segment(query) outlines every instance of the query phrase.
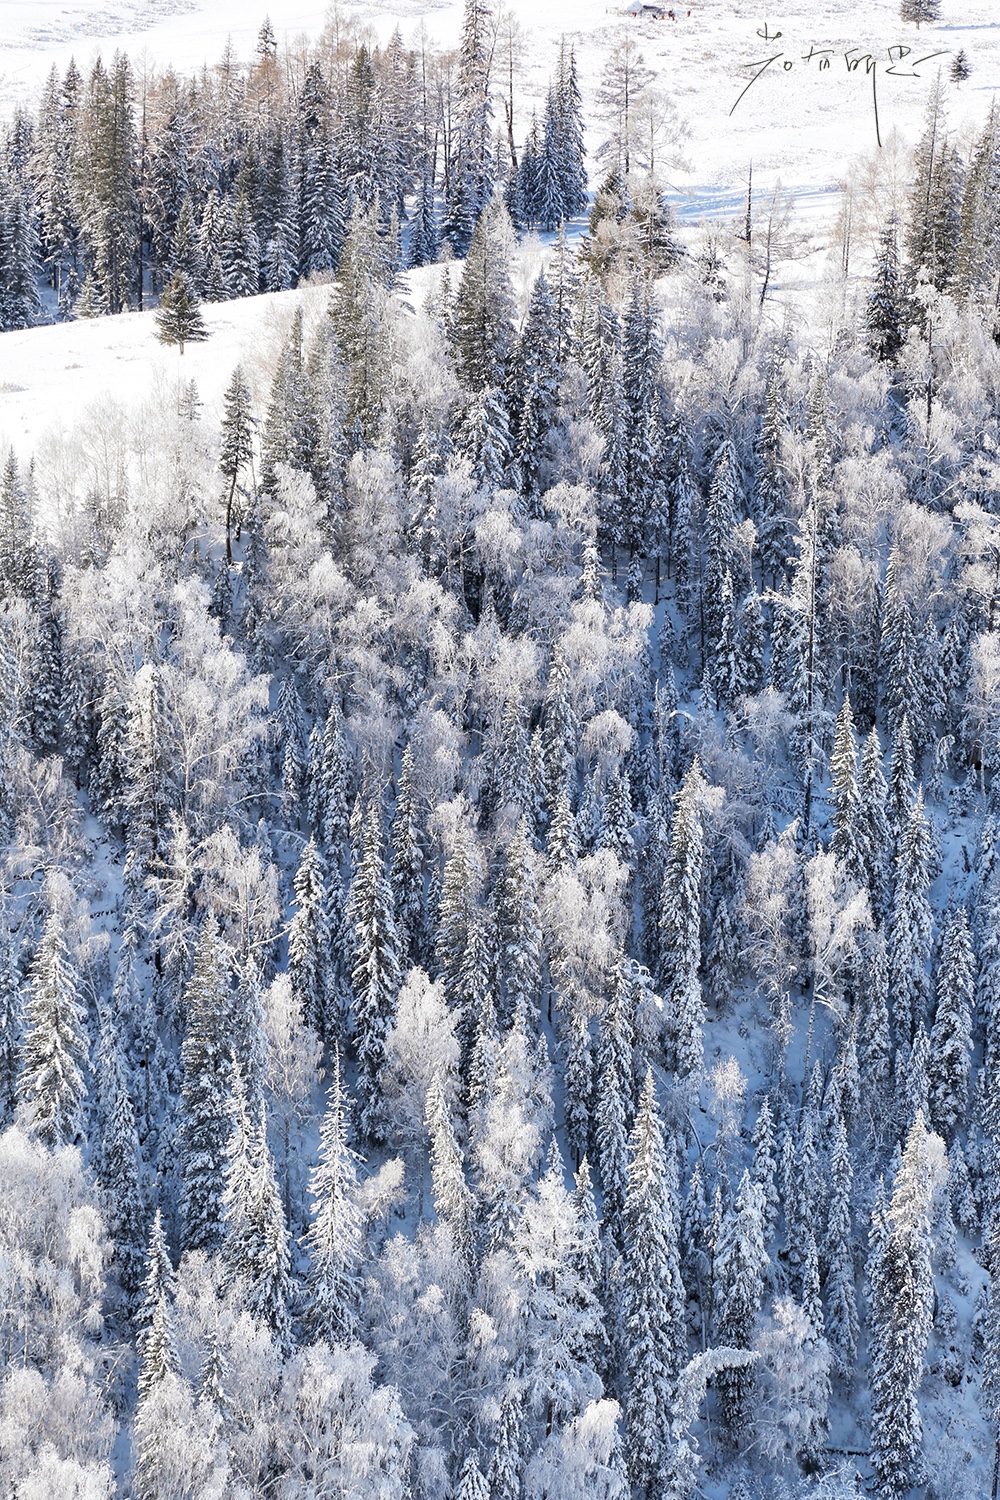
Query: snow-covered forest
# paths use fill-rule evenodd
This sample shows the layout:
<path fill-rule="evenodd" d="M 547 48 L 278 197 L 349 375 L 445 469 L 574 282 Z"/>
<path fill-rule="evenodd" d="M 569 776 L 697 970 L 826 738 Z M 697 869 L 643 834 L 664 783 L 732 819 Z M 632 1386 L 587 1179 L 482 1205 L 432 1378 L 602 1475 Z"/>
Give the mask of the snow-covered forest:
<path fill-rule="evenodd" d="M 33 451 L 3 454 L 0 487 L 0 1494 L 19 1500 L 832 1500 L 987 1497 L 996 1486 L 1000 1369 L 1000 110 L 984 111 L 975 139 L 950 131 L 948 71 L 929 85 L 922 138 L 857 166 L 809 295 L 784 295 L 796 225 L 781 191 L 749 199 L 737 222 L 679 229 L 666 195 L 684 124 L 626 28 L 591 88 L 562 44 L 542 114 L 521 108 L 515 21 L 468 0 L 460 49 L 372 41 L 340 15 L 306 49 L 282 52 L 265 22 L 256 54 L 190 77 L 110 60 L 52 75 L 34 110 L 15 111 L 0 150 L 0 323 L 9 330 L 156 306 L 159 337 L 180 347 L 207 335 L 199 306 L 303 286 L 280 340 L 231 371 L 219 420 L 176 355 L 174 385 L 128 417 L 98 406 Z"/>

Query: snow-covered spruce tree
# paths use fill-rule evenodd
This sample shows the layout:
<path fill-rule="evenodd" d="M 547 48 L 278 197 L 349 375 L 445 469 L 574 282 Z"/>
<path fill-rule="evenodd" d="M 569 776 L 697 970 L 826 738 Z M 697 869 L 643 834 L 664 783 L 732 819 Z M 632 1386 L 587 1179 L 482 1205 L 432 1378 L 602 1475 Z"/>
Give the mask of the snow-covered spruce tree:
<path fill-rule="evenodd" d="M 364 1137 L 379 1141 L 385 1132 L 381 1109 L 381 1089 L 385 1060 L 385 1040 L 392 1025 L 401 978 L 397 935 L 390 886 L 384 869 L 380 809 L 374 802 L 365 817 L 361 863 L 353 879 L 348 902 L 348 918 L 352 934 L 352 958 L 351 979 L 354 1025 L 359 1071 L 358 1085 L 360 1096 L 359 1126 Z"/>
<path fill-rule="evenodd" d="M 1000 1225 L 995 1218 L 988 1234 L 986 1247 L 989 1275 L 980 1324 L 983 1352 L 980 1390 L 982 1406 L 995 1432 L 993 1467 L 994 1475 L 1000 1472 Z"/>
<path fill-rule="evenodd" d="M 995 230 L 997 219 L 998 132 L 1000 124 L 995 104 L 991 103 L 983 128 L 973 151 L 966 176 L 960 213 L 961 241 L 956 279 L 959 293 L 981 309 L 987 301 L 998 269 L 995 247 Z"/>
<path fill-rule="evenodd" d="M 473 1451 L 468 1453 L 461 1468 L 456 1496 L 456 1500 L 490 1500 L 490 1487 L 480 1467 L 477 1454 Z"/>
<path fill-rule="evenodd" d="M 230 1125 L 229 1097 L 232 1077 L 233 1043 L 230 1026 L 232 1003 L 228 955 L 213 914 L 208 914 L 202 926 L 192 976 L 184 993 L 187 1022 L 181 1055 L 183 1073 L 180 1154 L 185 1248 L 213 1250 L 221 1246 L 223 1169 Z"/>
<path fill-rule="evenodd" d="M 603 1316 L 593 1289 L 580 1277 L 575 1260 L 581 1244 L 574 1196 L 566 1187 L 562 1157 L 553 1140 L 546 1171 L 524 1206 L 514 1237 L 513 1250 L 524 1288 L 522 1365 L 528 1409 L 538 1421 L 546 1437 L 578 1415 L 588 1403 L 603 1392 L 600 1379 L 588 1358 L 598 1338 Z"/>
<path fill-rule="evenodd" d="M 335 697 L 328 711 L 321 733 L 315 728 L 310 739 L 308 813 L 313 834 L 329 861 L 336 865 L 342 861 L 348 839 L 351 783 L 349 761 L 341 708 Z"/>
<path fill-rule="evenodd" d="M 920 24 L 931 24 L 939 18 L 940 10 L 940 0 L 901 0 L 900 11 L 900 18 L 906 22 L 915 23 L 919 31 Z"/>
<path fill-rule="evenodd" d="M 142 1297 L 133 1319 L 137 1332 L 137 1352 L 142 1355 L 149 1330 L 152 1326 L 155 1312 L 162 1298 L 169 1307 L 176 1290 L 174 1272 L 163 1227 L 161 1210 L 158 1206 L 153 1216 L 145 1258 L 145 1274 L 142 1286 Z"/>
<path fill-rule="evenodd" d="M 222 1199 L 225 1223 L 224 1258 L 231 1283 L 250 1315 L 268 1327 L 280 1349 L 288 1346 L 290 1331 L 288 1308 L 290 1263 L 289 1240 L 266 1130 L 266 1117 L 262 1105 L 258 1121 L 250 1121 L 240 1070 L 234 1069 L 232 1099 L 233 1119 L 230 1131 Z"/>
<path fill-rule="evenodd" d="M 914 754 L 908 714 L 903 713 L 892 736 L 886 808 L 893 855 L 897 858 L 916 793 L 917 785 L 914 769 Z"/>
<path fill-rule="evenodd" d="M 509 270 L 510 220 L 500 200 L 495 200 L 478 215 L 456 298 L 452 322 L 452 334 L 461 384 L 473 395 L 502 391 L 506 384 L 514 352 L 513 297 Z"/>
<path fill-rule="evenodd" d="M 143 1401 L 167 1375 L 176 1374 L 178 1366 L 176 1349 L 174 1343 L 169 1301 L 165 1291 L 161 1290 L 158 1295 L 148 1328 L 144 1332 L 140 1357 L 138 1381 L 139 1406 L 141 1411 Z"/>
<path fill-rule="evenodd" d="M 0 928 L 0 1125 L 5 1127 L 12 1121 L 17 1101 L 17 1083 L 20 1064 L 22 1009 L 18 967 L 9 926 L 4 922 Z"/>
<path fill-rule="evenodd" d="M 568 791 L 577 752 L 580 729 L 579 720 L 572 702 L 568 669 L 562 652 L 557 648 L 554 653 L 546 687 L 542 710 L 543 740 L 547 789 L 550 804 L 554 804 L 561 792 Z"/>
<path fill-rule="evenodd" d="M 232 535 L 236 504 L 237 487 L 240 475 L 253 460 L 254 452 L 255 424 L 251 395 L 241 366 L 237 365 L 225 393 L 219 461 L 219 468 L 227 483 L 225 500 L 226 552 L 227 563 L 232 563 Z"/>
<path fill-rule="evenodd" d="M 625 1202 L 624 1267 L 622 1283 L 622 1338 L 625 1350 L 624 1378 L 629 1470 L 633 1488 L 647 1500 L 656 1496 L 664 1465 L 664 1439 L 675 1395 L 676 1381 L 686 1350 L 683 1285 L 680 1277 L 679 1214 L 650 1070 L 647 1075 L 630 1142 L 631 1161 Z"/>
<path fill-rule="evenodd" d="M 831 796 L 834 830 L 830 848 L 843 863 L 850 878 L 860 885 L 867 885 L 867 870 L 859 847 L 858 830 L 860 796 L 857 777 L 857 750 L 850 698 L 846 695 L 837 719 L 833 752 L 831 758 Z"/>
<path fill-rule="evenodd" d="M 289 929 L 288 948 L 288 972 L 297 998 L 305 1018 L 321 1037 L 331 1037 L 329 960 L 332 935 L 329 930 L 325 870 L 315 840 L 311 838 L 304 849 L 294 877 L 295 912 Z"/>
<path fill-rule="evenodd" d="M 866 340 L 869 353 L 877 361 L 894 366 L 902 349 L 905 337 L 907 308 L 898 256 L 898 232 L 895 220 L 891 218 L 880 233 L 879 244 L 865 314 Z"/>
<path fill-rule="evenodd" d="M 522 817 L 506 851 L 495 894 L 497 944 L 499 972 L 502 977 L 507 1018 L 523 1013 L 532 1026 L 537 1025 L 541 996 L 542 934 L 536 895 L 536 884 L 526 819 Z"/>
<path fill-rule="evenodd" d="M 307 1284 L 306 1322 L 313 1337 L 334 1344 L 350 1344 L 357 1336 L 360 1295 L 359 1271 L 362 1248 L 362 1216 L 357 1200 L 357 1157 L 348 1142 L 348 1105 L 341 1078 L 339 1054 L 335 1055 L 333 1082 L 321 1130 L 319 1160 L 309 1182 L 314 1204 L 312 1221 L 304 1242 L 311 1258 Z"/>
<path fill-rule="evenodd" d="M 490 204 L 493 184 L 492 111 L 490 84 L 493 38 L 490 11 L 482 0 L 466 0 L 459 54 L 455 128 L 452 133 L 453 155 L 449 165 L 447 213 L 441 230 L 455 254 L 461 256 L 470 251 L 475 227 Z"/>
<path fill-rule="evenodd" d="M 930 840 L 922 792 L 918 792 L 903 830 L 894 872 L 894 892 L 888 936 L 889 973 L 894 1023 L 898 1037 L 909 1041 L 917 1026 L 926 1019 L 930 991 L 929 967 L 933 918 L 928 899 Z"/>
<path fill-rule="evenodd" d="M 716 1341 L 733 1348 L 751 1349 L 762 1304 L 768 1261 L 764 1240 L 764 1200 L 762 1187 L 744 1172 L 734 1201 L 723 1217 L 714 1259 L 713 1311 Z M 728 1368 L 717 1378 L 720 1408 L 728 1433 L 734 1442 L 740 1443 L 750 1421 L 754 1383 L 752 1366 Z"/>
<path fill-rule="evenodd" d="M 882 767 L 882 748 L 877 729 L 874 725 L 864 743 L 858 782 L 859 799 L 856 840 L 875 917 L 878 921 L 887 917 L 889 895 L 887 885 L 888 865 L 890 854 L 890 833 L 887 811 L 888 790 Z"/>
<path fill-rule="evenodd" d="M 909 1131 L 888 1207 L 877 1205 L 873 1216 L 868 1267 L 870 1351 L 869 1370 L 872 1463 L 885 1496 L 905 1495 L 923 1474 L 922 1427 L 919 1400 L 925 1352 L 931 1327 L 934 1294 L 931 1263 L 931 1226 L 935 1193 L 947 1177 L 947 1163 L 942 1140 L 929 1132 L 919 1112 Z"/>
<path fill-rule="evenodd" d="M 664 875 L 660 924 L 660 961 L 659 988 L 663 994 L 676 1074 L 684 1087 L 695 1094 L 700 1086 L 703 1067 L 703 1026 L 704 1008 L 699 975 L 701 960 L 701 886 L 704 855 L 704 838 L 701 804 L 704 781 L 697 758 L 687 772 L 676 802 L 668 859 Z"/>
<path fill-rule="evenodd" d="M 474 1246 L 475 1222 L 475 1201 L 465 1179 L 462 1155 L 456 1135 L 440 1075 L 436 1075 L 427 1094 L 426 1121 L 430 1145 L 429 1155 L 434 1206 L 439 1218 L 450 1229 L 456 1246 L 467 1260 L 471 1258 Z"/>
<path fill-rule="evenodd" d="M 189 277 L 178 269 L 162 292 L 156 319 L 157 336 L 161 343 L 177 346 L 180 354 L 184 353 L 185 344 L 204 341 L 210 335 L 199 310 L 195 293 Z"/>
<path fill-rule="evenodd" d="M 496 1439 L 488 1475 L 488 1487 L 491 1500 L 520 1500 L 522 1492 L 522 1478 L 526 1437 L 525 1430 L 524 1390 L 521 1382 L 512 1378 L 507 1382 L 501 1397 L 496 1423 Z"/>
<path fill-rule="evenodd" d="M 20 1115 L 25 1125 L 50 1147 L 75 1143 L 82 1128 L 82 1107 L 87 1091 L 85 1079 L 88 1050 L 84 1010 L 78 995 L 77 977 L 67 951 L 60 917 L 54 912 L 48 917 L 30 973 L 28 997 L 25 1007 L 20 1071 L 17 1088 Z"/>
<path fill-rule="evenodd" d="M 776 1228 L 780 1201 L 777 1189 L 775 1142 L 773 1112 L 769 1098 L 764 1097 L 752 1133 L 753 1156 L 751 1170 L 752 1180 L 762 1188 L 764 1207 L 763 1227 L 766 1245 L 770 1243 Z"/>
<path fill-rule="evenodd" d="M 560 55 L 554 93 L 556 126 L 558 131 L 557 156 L 561 196 L 561 219 L 566 220 L 585 211 L 588 203 L 583 119 L 575 49 L 564 41 L 560 45 Z"/>
<path fill-rule="evenodd" d="M 603 1197 L 605 1230 L 621 1245 L 625 1229 L 624 1215 L 629 1167 L 628 1142 L 633 1116 L 633 1029 L 631 1011 L 632 990 L 628 959 L 620 954 L 613 987 L 601 1020 L 595 1079 L 596 1098 L 594 1123 L 598 1165 Z"/>
<path fill-rule="evenodd" d="M 947 290 L 956 267 L 960 232 L 961 165 L 957 150 L 947 128 L 943 80 L 939 77 L 929 92 L 924 131 L 916 148 L 904 240 L 912 281 L 918 281 L 922 272 L 926 281 L 939 292 Z M 902 0 L 909 13 L 902 18 L 919 22 L 937 19 L 939 0 Z"/>
<path fill-rule="evenodd" d="M 408 743 L 402 754 L 396 801 L 390 833 L 390 875 L 402 962 L 417 962 L 421 956 L 423 904 L 423 862 L 412 749 Z"/>
<path fill-rule="evenodd" d="M 606 1313 L 600 1304 L 605 1285 L 604 1264 L 599 1221 L 588 1159 L 584 1156 L 574 1176 L 575 1189 L 573 1196 L 578 1234 L 577 1242 L 571 1256 L 574 1269 L 588 1298 L 593 1297 L 600 1314 L 585 1335 L 583 1342 L 588 1351 L 589 1362 L 603 1379 L 608 1368 L 609 1345 Z"/>
<path fill-rule="evenodd" d="M 114 1261 L 127 1309 L 132 1312 L 137 1304 L 143 1283 L 146 1253 L 147 1211 L 144 1188 L 142 1159 L 133 1105 L 127 1088 L 123 1065 L 120 1060 L 114 1072 L 116 1084 L 110 1119 L 106 1122 L 101 1154 L 101 1174 L 108 1202 L 108 1227 L 114 1240 Z"/>
<path fill-rule="evenodd" d="M 555 324 L 553 298 L 543 270 L 535 281 L 524 328 L 519 341 L 513 365 L 514 402 L 513 407 L 514 448 L 521 478 L 522 491 L 533 513 L 539 514 L 539 497 L 546 485 L 550 462 L 549 445 L 558 414 L 559 367 L 558 362 L 558 331 Z"/>
<path fill-rule="evenodd" d="M 975 961 L 964 907 L 957 907 L 951 913 L 945 925 L 936 982 L 937 1002 L 933 1027 L 929 1041 L 928 1072 L 929 1104 L 932 1123 L 948 1142 L 964 1121 L 968 1110 L 969 1084 L 972 1050 L 972 1006 L 974 985 Z"/>
<path fill-rule="evenodd" d="M 853 1182 L 853 1165 L 842 1116 L 838 1109 L 830 1151 L 831 1192 L 824 1251 L 825 1330 L 839 1373 L 846 1378 L 854 1370 L 859 1331 L 859 1324 L 853 1255 L 853 1237 L 851 1210 Z"/>

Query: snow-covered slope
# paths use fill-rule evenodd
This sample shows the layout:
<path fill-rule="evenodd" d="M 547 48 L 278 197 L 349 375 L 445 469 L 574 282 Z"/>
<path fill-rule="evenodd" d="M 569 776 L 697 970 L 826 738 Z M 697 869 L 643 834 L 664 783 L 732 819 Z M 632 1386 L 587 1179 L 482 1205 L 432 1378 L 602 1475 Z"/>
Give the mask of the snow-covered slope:
<path fill-rule="evenodd" d="M 204 305 L 203 316 L 210 335 L 206 342 L 186 345 L 184 355 L 156 340 L 155 312 L 127 313 L 119 316 L 57 324 L 0 335 L 0 449 L 11 443 L 25 460 L 47 434 L 70 431 L 88 411 L 99 411 L 113 403 L 129 409 L 150 399 L 175 400 L 179 387 L 194 380 L 207 416 L 221 409 L 221 396 L 237 362 L 245 364 L 252 387 L 257 385 L 286 329 L 294 306 L 318 310 L 327 296 L 322 287 Z M 252 392 L 259 403 L 266 395 L 266 385 Z"/>

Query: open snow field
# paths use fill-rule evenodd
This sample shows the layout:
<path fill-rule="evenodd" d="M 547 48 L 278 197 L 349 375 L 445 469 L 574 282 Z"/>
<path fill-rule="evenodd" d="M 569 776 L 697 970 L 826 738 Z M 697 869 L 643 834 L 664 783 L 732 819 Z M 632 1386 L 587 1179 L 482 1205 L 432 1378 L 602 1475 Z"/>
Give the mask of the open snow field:
<path fill-rule="evenodd" d="M 0 335 L 0 452 L 10 445 L 26 460 L 48 432 L 72 429 L 82 418 L 105 411 L 112 402 L 134 408 L 155 394 L 172 401 L 181 385 L 194 380 L 207 417 L 221 412 L 223 392 L 237 363 L 243 363 L 253 386 L 258 372 L 266 369 L 286 330 L 291 310 L 299 303 L 322 305 L 328 294 L 321 288 L 299 290 L 205 305 L 202 313 L 210 335 L 206 342 L 186 345 L 184 355 L 156 341 L 154 311 L 44 326 Z M 267 388 L 252 390 L 259 407 L 266 400 Z"/>

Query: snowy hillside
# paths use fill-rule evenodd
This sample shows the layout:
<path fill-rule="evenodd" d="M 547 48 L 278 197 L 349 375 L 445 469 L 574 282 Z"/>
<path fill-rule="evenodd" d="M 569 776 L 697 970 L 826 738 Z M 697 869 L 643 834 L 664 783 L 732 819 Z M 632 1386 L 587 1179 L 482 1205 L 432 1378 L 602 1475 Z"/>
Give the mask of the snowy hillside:
<path fill-rule="evenodd" d="M 212 420 L 221 416 L 223 394 L 234 367 L 242 362 L 254 380 L 258 404 L 266 398 L 267 383 L 293 308 L 301 306 L 316 317 L 330 295 L 319 288 L 247 298 L 206 306 L 204 317 L 211 336 L 206 342 L 189 345 L 181 357 L 175 347 L 165 347 L 157 340 L 154 311 L 26 329 L 2 335 L 2 383 L 0 387 L 0 447 L 12 445 L 27 460 L 47 435 L 74 429 L 87 414 L 117 407 L 126 422 L 137 408 L 153 400 L 176 403 L 178 390 L 193 380 Z"/>

